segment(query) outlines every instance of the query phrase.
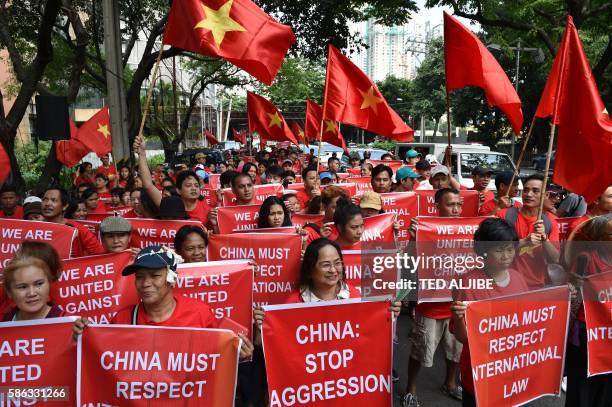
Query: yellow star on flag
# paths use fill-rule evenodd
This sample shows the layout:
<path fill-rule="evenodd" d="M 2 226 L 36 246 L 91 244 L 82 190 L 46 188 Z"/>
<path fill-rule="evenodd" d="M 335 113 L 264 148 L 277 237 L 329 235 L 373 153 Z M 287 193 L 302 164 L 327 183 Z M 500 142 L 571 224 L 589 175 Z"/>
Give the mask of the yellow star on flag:
<path fill-rule="evenodd" d="M 363 91 L 359 89 L 358 90 L 361 94 L 364 99 L 359 109 L 365 109 L 371 107 L 374 112 L 377 113 L 377 104 L 382 103 L 383 99 L 375 95 L 373 85 L 367 91 Z"/>
<path fill-rule="evenodd" d="M 229 0 L 216 10 L 210 8 L 203 4 L 202 5 L 206 18 L 198 23 L 194 28 L 195 29 L 201 28 L 210 30 L 213 36 L 216 47 L 220 49 L 222 41 L 223 41 L 226 33 L 234 31 L 241 32 L 247 31 L 244 27 L 230 17 L 230 12 L 233 5 L 233 0 Z"/>
<path fill-rule="evenodd" d="M 304 131 L 302 130 L 301 129 L 298 133 L 298 135 L 300 138 L 304 138 Z"/>
<path fill-rule="evenodd" d="M 103 134 L 105 138 L 108 138 L 111 133 L 110 132 L 108 128 L 108 125 L 100 123 L 98 123 L 98 126 L 97 131 Z"/>
<path fill-rule="evenodd" d="M 333 120 L 326 120 L 325 123 L 326 127 L 325 128 L 325 132 L 330 132 L 335 134 L 336 132 L 336 126 Z"/>
<path fill-rule="evenodd" d="M 523 247 L 519 249 L 519 256 L 526 254 L 533 258 L 534 256 L 534 251 L 540 246 L 528 245 L 527 246 L 523 246 Z"/>
<path fill-rule="evenodd" d="M 275 125 L 279 127 L 280 128 L 282 128 L 281 123 L 282 125 L 282 120 L 277 111 L 273 114 L 269 113 L 266 114 L 270 117 L 270 122 L 268 126 L 270 128 Z"/>

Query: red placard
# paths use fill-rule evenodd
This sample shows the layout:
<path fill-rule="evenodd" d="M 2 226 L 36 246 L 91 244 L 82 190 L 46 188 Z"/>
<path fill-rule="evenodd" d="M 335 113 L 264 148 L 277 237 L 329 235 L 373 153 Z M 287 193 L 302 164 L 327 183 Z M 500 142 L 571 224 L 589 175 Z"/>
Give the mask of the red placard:
<path fill-rule="evenodd" d="M 350 247 L 346 247 L 343 249 L 352 250 L 357 250 L 362 248 L 373 249 L 380 247 L 390 248 L 395 242 L 393 226 L 396 216 L 394 213 L 385 213 L 373 216 L 364 219 L 364 226 L 360 241 Z M 329 223 L 325 225 L 333 226 L 332 229 L 332 235 L 337 235 L 337 231 L 333 223 Z M 379 246 L 375 245 L 380 242 Z"/>
<path fill-rule="evenodd" d="M 133 254 L 129 251 L 124 252 L 63 260 L 62 269 L 57 282 L 51 285 L 51 297 L 54 303 L 61 307 L 67 314 L 85 317 L 97 323 L 108 324 L 117 312 L 124 307 L 140 302 L 134 286 L 134 276 L 122 276 L 121 271 L 133 261 Z"/>
<path fill-rule="evenodd" d="M 220 187 L 220 178 L 221 174 L 209 174 L 208 182 L 208 186 L 210 189 L 214 191 Z"/>
<path fill-rule="evenodd" d="M 170 248 L 174 248 L 174 238 L 178 230 L 184 226 L 189 225 L 203 228 L 202 223 L 195 220 L 157 220 L 151 219 L 129 218 L 128 220 L 132 225 L 133 229 L 130 243 L 131 247 L 142 248 L 151 245 L 162 245 Z"/>
<path fill-rule="evenodd" d="M 416 192 L 419 197 L 419 216 L 438 216 L 438 212 L 434 200 L 436 190 L 417 190 Z M 479 204 L 479 194 L 477 191 L 467 190 L 460 190 L 460 196 L 463 200 L 462 211 L 461 215 L 465 217 L 471 217 L 478 216 Z"/>
<path fill-rule="evenodd" d="M 283 185 L 279 184 L 265 184 L 263 185 L 255 185 L 253 186 L 255 198 L 255 203 L 261 204 L 267 197 L 271 196 L 275 196 L 282 197 L 284 193 Z M 223 196 L 223 206 L 228 206 L 235 205 L 235 196 L 230 187 L 222 190 Z"/>
<path fill-rule="evenodd" d="M 250 337 L 252 336 L 253 271 L 253 265 L 250 261 L 235 260 L 217 261 L 180 264 L 178 268 L 178 277 L 173 292 L 206 302 L 210 307 L 217 320 L 230 319 L 236 323 L 235 328 L 242 327 L 234 333 L 242 333 Z"/>
<path fill-rule="evenodd" d="M 278 227 L 262 228 L 258 228 L 254 230 L 249 230 L 235 231 L 232 233 L 272 233 L 293 234 L 297 234 L 297 230 L 295 226 L 287 226 L 285 227 Z"/>
<path fill-rule="evenodd" d="M 218 225 L 220 234 L 228 234 L 237 231 L 252 230 L 257 228 L 257 223 L 260 209 L 260 205 L 242 205 L 238 206 L 218 207 L 217 217 Z"/>
<path fill-rule="evenodd" d="M 0 323 L 1 346 L 0 351 L 0 365 L 2 369 L 0 376 L 0 385 L 3 389 L 3 394 L 0 394 L 0 405 L 7 406 L 35 405 L 39 402 L 46 406 L 56 407 L 76 404 L 77 389 L 75 372 L 77 368 L 77 342 L 73 339 L 72 328 L 76 317 L 64 317 L 35 320 Z M 20 398 L 7 396 L 8 389 L 25 388 L 50 388 L 48 393 L 43 393 L 51 397 L 26 397 Z"/>
<path fill-rule="evenodd" d="M 375 167 L 380 164 L 386 165 L 387 166 L 391 168 L 394 173 L 401 167 L 403 166 L 403 162 L 400 160 L 376 160 L 368 159 L 365 161 L 370 163 Z"/>
<path fill-rule="evenodd" d="M 588 365 L 587 373 L 589 377 L 595 375 L 612 373 L 612 289 L 612 272 L 606 272 L 592 275 L 586 278 L 582 289 L 585 318 L 587 333 L 587 343 Z"/>
<path fill-rule="evenodd" d="M 394 263 L 389 267 L 384 266 L 380 260 L 386 257 L 394 257 L 397 252 L 396 250 L 389 250 L 379 249 L 377 250 L 343 250 L 342 252 L 344 267 L 344 274 L 347 282 L 358 290 L 361 294 L 362 298 L 383 297 L 387 299 L 392 299 L 396 297 L 396 289 L 382 283 L 399 281 L 398 270 Z"/>
<path fill-rule="evenodd" d="M 254 260 L 258 266 L 258 271 L 255 276 L 253 288 L 255 304 L 273 304 L 284 303 L 295 287 L 299 278 L 301 246 L 301 237 L 296 234 L 262 233 L 240 233 L 227 235 L 210 235 L 207 251 L 207 257 L 209 261 L 250 259 Z"/>
<path fill-rule="evenodd" d="M 418 196 L 413 192 L 393 192 L 380 194 L 381 196 L 384 211 L 396 214 L 399 226 L 399 230 L 397 234 L 398 241 L 405 242 L 410 240 L 409 230 L 411 219 L 417 216 L 419 201 Z"/>
<path fill-rule="evenodd" d="M 200 189 L 200 193 L 204 198 L 204 199 L 211 209 L 217 206 L 217 196 L 216 191 L 208 187 L 210 186 L 206 186 Z"/>
<path fill-rule="evenodd" d="M 476 255 L 473 250 L 473 240 L 474 234 L 480 224 L 486 217 L 419 217 L 416 238 L 416 250 L 421 260 L 418 269 L 419 288 L 418 293 L 418 302 L 443 302 L 452 300 L 452 283 L 457 281 L 458 275 L 475 268 L 482 268 L 484 264 L 483 259 Z"/>
<path fill-rule="evenodd" d="M 352 183 L 341 183 L 331 184 L 326 186 L 322 186 L 321 188 L 321 192 L 327 187 L 332 185 L 338 187 L 342 188 L 349 197 L 352 197 L 356 195 L 358 191 L 357 186 L 356 184 L 351 182 Z"/>
<path fill-rule="evenodd" d="M 361 302 L 353 300 L 340 301 L 325 301 L 317 303 L 282 305 L 265 307 L 266 312 L 262 330 L 270 406 L 275 407 L 294 405 L 323 406 L 345 405 L 370 407 L 392 405 L 392 383 L 391 379 L 392 357 L 392 332 L 393 320 L 387 302 Z"/>
<path fill-rule="evenodd" d="M 83 220 L 75 220 L 77 219 L 71 221 L 82 225 L 86 227 L 96 236 L 98 236 L 101 222 L 97 221 Z"/>
<path fill-rule="evenodd" d="M 91 212 L 93 213 L 88 213 L 86 220 L 94 222 L 100 222 L 107 218 L 108 217 L 115 216 L 115 213 L 111 212 Z"/>
<path fill-rule="evenodd" d="M 321 224 L 323 219 L 324 215 L 318 214 L 311 215 L 298 213 L 294 213 L 291 217 L 292 224 L 296 226 L 302 226 L 308 223 L 317 224 Z"/>
<path fill-rule="evenodd" d="M 576 225 L 575 224 L 578 220 L 583 218 L 581 217 L 562 217 L 560 218 L 554 218 L 557 222 L 559 230 L 559 241 L 566 241 L 569 235 Z"/>
<path fill-rule="evenodd" d="M 285 189 L 285 193 L 296 193 L 301 191 L 305 191 L 305 187 L 303 183 L 299 182 L 295 182 L 297 183 L 288 184 L 287 188 Z"/>
<path fill-rule="evenodd" d="M 241 341 L 233 332 L 225 330 L 188 328 L 120 325 L 90 325 L 82 334 L 82 349 L 80 365 L 80 398 L 77 405 L 148 406 L 153 404 L 167 406 L 193 406 L 232 407 L 234 402 L 238 356 Z"/>
<path fill-rule="evenodd" d="M 77 236 L 77 230 L 70 226 L 49 222 L 31 221 L 0 218 L 0 269 L 5 267 L 6 263 L 12 259 L 14 253 L 21 247 L 21 243 L 26 240 L 46 242 L 55 248 L 61 258 L 70 258 L 73 239 Z"/>
<path fill-rule="evenodd" d="M 352 177 L 351 179 L 350 177 L 350 182 L 356 184 L 357 190 L 358 193 L 362 193 L 368 191 L 373 191 L 372 185 L 371 182 L 371 177 Z"/>
<path fill-rule="evenodd" d="M 569 312 L 570 296 L 567 286 L 560 286 L 520 294 L 468 303 L 465 316 L 476 400 L 479 407 L 520 405 L 545 395 L 559 395 L 563 369 Z"/>

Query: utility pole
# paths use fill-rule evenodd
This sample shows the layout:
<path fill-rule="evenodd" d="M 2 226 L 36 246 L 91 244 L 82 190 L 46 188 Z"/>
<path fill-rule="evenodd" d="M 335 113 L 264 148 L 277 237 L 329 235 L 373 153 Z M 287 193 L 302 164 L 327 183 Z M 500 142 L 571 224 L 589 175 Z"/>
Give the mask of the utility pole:
<path fill-rule="evenodd" d="M 104 37 L 106 62 L 105 66 L 106 72 L 107 90 L 113 145 L 112 153 L 114 161 L 125 160 L 131 160 L 127 119 L 127 108 L 125 96 L 125 91 L 123 83 L 123 71 L 121 50 L 122 50 L 118 2 L 115 0 L 102 0 L 103 9 Z"/>

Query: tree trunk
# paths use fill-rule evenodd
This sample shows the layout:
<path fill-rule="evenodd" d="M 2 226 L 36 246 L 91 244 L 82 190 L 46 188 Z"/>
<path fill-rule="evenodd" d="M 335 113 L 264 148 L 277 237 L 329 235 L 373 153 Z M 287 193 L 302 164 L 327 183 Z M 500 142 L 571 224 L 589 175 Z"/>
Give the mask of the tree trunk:
<path fill-rule="evenodd" d="M 58 161 L 55 148 L 56 142 L 53 140 L 52 145 L 46 160 L 44 168 L 40 177 L 34 189 L 34 193 L 37 195 L 41 195 L 49 185 L 59 183 L 59 175 L 61 168 L 63 164 Z"/>
<path fill-rule="evenodd" d="M 436 136 L 438 131 L 438 127 L 440 119 L 439 118 L 435 118 L 434 121 L 434 126 L 432 139 L 433 138 L 435 139 Z"/>

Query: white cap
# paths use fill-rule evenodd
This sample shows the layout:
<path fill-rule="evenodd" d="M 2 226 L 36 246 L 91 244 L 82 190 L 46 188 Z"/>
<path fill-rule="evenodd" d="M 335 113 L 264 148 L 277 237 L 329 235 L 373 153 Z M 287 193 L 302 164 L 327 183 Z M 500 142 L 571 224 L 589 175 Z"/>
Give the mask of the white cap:
<path fill-rule="evenodd" d="M 27 204 L 37 202 L 42 202 L 41 198 L 40 198 L 36 196 L 28 196 L 28 197 L 24 199 L 23 203 L 24 205 Z"/>
<path fill-rule="evenodd" d="M 431 165 L 435 165 L 438 164 L 438 161 L 435 155 L 433 154 L 427 154 L 425 158 Z"/>

